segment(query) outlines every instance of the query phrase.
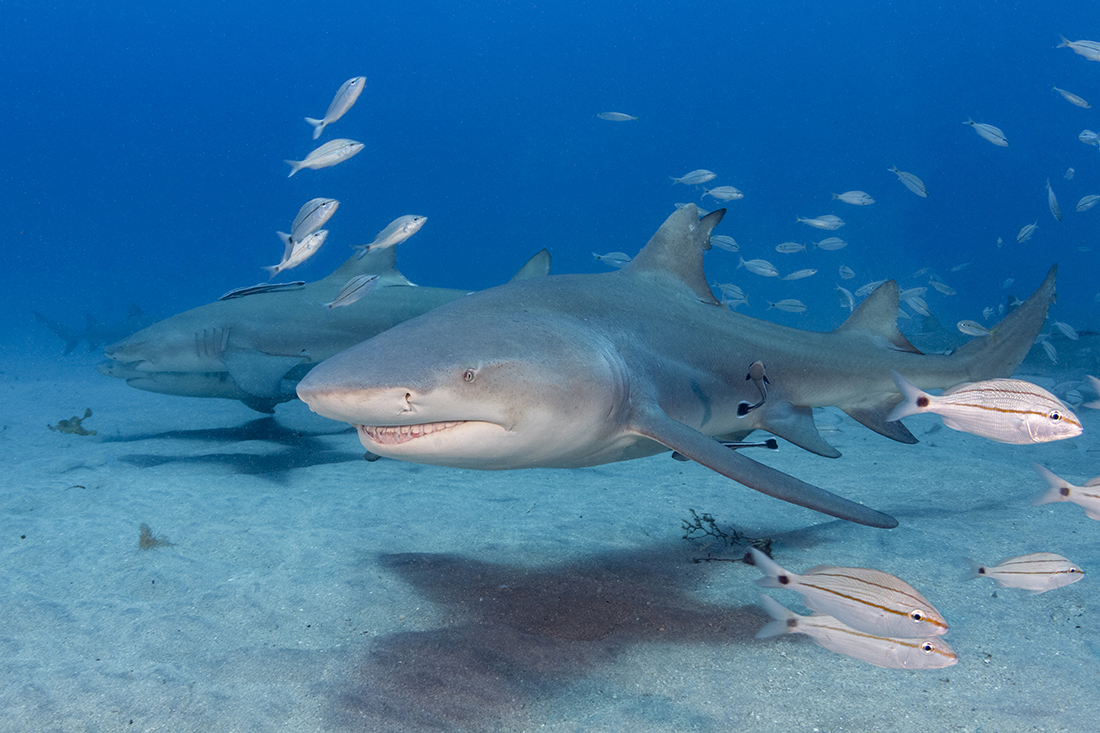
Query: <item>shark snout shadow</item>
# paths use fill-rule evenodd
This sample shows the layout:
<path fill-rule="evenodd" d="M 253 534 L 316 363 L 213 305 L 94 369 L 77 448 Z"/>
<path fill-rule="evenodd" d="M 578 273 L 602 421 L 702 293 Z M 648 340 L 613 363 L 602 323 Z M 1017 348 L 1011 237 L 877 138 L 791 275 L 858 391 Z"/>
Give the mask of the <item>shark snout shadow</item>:
<path fill-rule="evenodd" d="M 668 549 L 612 553 L 553 567 L 528 568 L 447 555 L 411 553 L 380 556 L 377 563 L 419 590 L 426 600 L 437 605 L 449 622 L 435 629 L 376 637 L 338 701 L 339 722 L 368 730 L 525 729 L 528 716 L 545 720 L 546 709 L 562 691 L 614 662 L 630 646 L 649 643 L 726 645 L 748 643 L 768 618 L 759 608 L 741 605 L 721 606 L 700 601 L 693 591 L 711 571 L 692 563 L 683 551 Z"/>
<path fill-rule="evenodd" d="M 142 468 L 146 468 L 175 463 L 187 463 L 207 465 L 224 465 L 237 474 L 258 475 L 278 474 L 293 469 L 326 464 L 362 460 L 364 453 L 332 450 L 322 438 L 354 432 L 354 428 L 349 427 L 323 433 L 307 432 L 282 426 L 273 416 L 252 420 L 240 426 L 187 430 L 172 430 L 163 432 L 106 437 L 103 442 L 136 442 L 152 440 L 165 440 L 236 444 L 251 441 L 258 441 L 282 446 L 282 450 L 266 453 L 230 452 L 206 452 L 197 454 L 167 453 L 162 454 L 136 453 L 118 456 L 118 460 Z"/>

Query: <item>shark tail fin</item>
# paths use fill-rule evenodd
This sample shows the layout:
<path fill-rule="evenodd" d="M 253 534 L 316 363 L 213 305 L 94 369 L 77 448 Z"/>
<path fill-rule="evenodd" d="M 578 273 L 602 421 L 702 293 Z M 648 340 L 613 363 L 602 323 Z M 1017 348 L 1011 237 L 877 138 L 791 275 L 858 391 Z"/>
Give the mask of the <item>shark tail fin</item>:
<path fill-rule="evenodd" d="M 1057 263 L 1051 267 L 1042 283 L 1028 299 L 1011 312 L 992 329 L 996 334 L 996 339 L 983 336 L 976 337 L 954 351 L 953 357 L 963 361 L 969 381 L 980 381 L 993 378 L 1010 376 L 1028 353 L 1045 322 L 1048 310 L 1056 295 L 1055 286 L 1057 268 Z"/>
<path fill-rule="evenodd" d="M 33 316 L 40 322 L 44 324 L 48 329 L 65 342 L 65 348 L 63 353 L 67 355 L 73 351 L 83 337 L 82 334 L 58 322 L 51 319 L 36 311 L 32 311 Z"/>
<path fill-rule="evenodd" d="M 313 139 L 315 140 L 319 138 L 327 123 L 322 119 L 320 120 L 312 118 L 306 117 L 305 121 L 313 127 Z"/>

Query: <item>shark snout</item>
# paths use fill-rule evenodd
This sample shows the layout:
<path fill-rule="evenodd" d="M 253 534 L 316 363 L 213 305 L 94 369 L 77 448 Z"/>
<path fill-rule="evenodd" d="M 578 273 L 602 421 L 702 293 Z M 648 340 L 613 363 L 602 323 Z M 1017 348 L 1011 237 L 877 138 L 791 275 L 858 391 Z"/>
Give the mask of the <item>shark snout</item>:
<path fill-rule="evenodd" d="M 371 388 L 354 385 L 334 384 L 318 378 L 311 372 L 297 385 L 297 394 L 314 412 L 328 418 L 353 424 L 390 425 L 409 421 L 415 413 L 412 391 L 401 387 Z"/>

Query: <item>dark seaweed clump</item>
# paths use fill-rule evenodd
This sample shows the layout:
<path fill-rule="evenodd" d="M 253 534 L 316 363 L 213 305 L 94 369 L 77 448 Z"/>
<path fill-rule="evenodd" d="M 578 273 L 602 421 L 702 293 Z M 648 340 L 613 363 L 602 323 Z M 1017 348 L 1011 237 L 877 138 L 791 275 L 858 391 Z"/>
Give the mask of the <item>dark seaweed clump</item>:
<path fill-rule="evenodd" d="M 157 537 L 153 535 L 149 526 L 145 523 L 141 523 L 140 527 L 139 546 L 139 550 L 150 550 L 160 547 L 171 546 L 175 545 L 165 537 Z"/>
<path fill-rule="evenodd" d="M 51 430 L 68 434 L 74 434 L 83 436 L 96 435 L 98 431 L 84 429 L 81 424 L 83 420 L 88 419 L 92 414 L 91 408 L 87 408 L 83 417 L 75 416 L 67 420 L 61 420 L 55 425 L 50 425 L 46 426 Z"/>
<path fill-rule="evenodd" d="M 686 533 L 682 537 L 687 540 L 698 541 L 706 541 L 705 547 L 709 547 L 717 541 L 731 548 L 737 546 L 746 548 L 751 546 L 770 556 L 773 540 L 769 538 L 754 538 L 750 537 L 732 527 L 727 530 L 718 526 L 717 520 L 709 513 L 698 514 L 694 509 L 688 509 L 692 517 L 682 520 L 682 527 Z M 744 556 L 732 558 L 712 557 L 709 553 L 706 558 L 693 558 L 694 563 L 715 561 L 738 562 L 743 561 Z"/>

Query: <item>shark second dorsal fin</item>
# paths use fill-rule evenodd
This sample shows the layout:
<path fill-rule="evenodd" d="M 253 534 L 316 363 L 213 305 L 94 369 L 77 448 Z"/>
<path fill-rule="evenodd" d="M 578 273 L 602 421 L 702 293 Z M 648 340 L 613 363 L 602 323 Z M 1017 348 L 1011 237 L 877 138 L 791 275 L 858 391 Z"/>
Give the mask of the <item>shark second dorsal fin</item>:
<path fill-rule="evenodd" d="M 719 304 L 706 281 L 703 264 L 703 252 L 710 248 L 710 233 L 725 215 L 725 209 L 718 209 L 699 220 L 696 205 L 688 204 L 677 210 L 666 220 L 641 251 L 622 271 L 660 271 L 673 275 L 685 284 L 705 303 Z"/>
<path fill-rule="evenodd" d="M 872 334 L 882 339 L 886 347 L 894 350 L 917 354 L 922 353 L 906 339 L 897 326 L 899 303 L 899 291 L 895 280 L 888 280 L 871 293 L 833 333 L 839 333 L 861 330 Z"/>

